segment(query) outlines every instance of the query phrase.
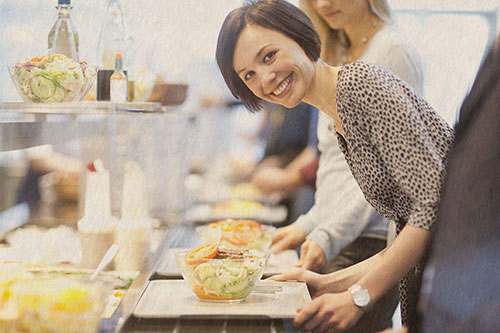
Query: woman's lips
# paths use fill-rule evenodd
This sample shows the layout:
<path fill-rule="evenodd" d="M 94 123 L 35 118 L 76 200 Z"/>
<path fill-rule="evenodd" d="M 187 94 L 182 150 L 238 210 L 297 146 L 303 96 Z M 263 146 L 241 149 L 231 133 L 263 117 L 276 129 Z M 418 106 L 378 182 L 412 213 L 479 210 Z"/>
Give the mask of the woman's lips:
<path fill-rule="evenodd" d="M 280 84 L 272 93 L 273 96 L 280 98 L 286 95 L 289 91 L 291 87 L 292 79 L 292 74 L 291 74 L 285 78 Z"/>
<path fill-rule="evenodd" d="M 325 14 L 324 16 L 330 18 L 334 17 L 335 16 L 340 13 L 340 10 L 335 10 L 337 11 L 333 11 Z"/>

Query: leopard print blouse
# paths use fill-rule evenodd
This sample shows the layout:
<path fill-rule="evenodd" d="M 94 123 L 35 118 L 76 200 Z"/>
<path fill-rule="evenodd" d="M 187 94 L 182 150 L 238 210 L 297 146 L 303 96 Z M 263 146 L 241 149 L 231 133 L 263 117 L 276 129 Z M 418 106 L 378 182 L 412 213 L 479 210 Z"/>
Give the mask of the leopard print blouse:
<path fill-rule="evenodd" d="M 396 223 L 398 233 L 407 224 L 427 230 L 431 230 L 436 217 L 447 157 L 454 138 L 454 132 L 446 122 L 435 112 L 431 106 L 408 85 L 391 73 L 376 65 L 358 61 L 342 67 L 338 74 L 337 93 L 337 107 L 345 135 L 337 134 L 340 147 L 353 174 L 368 202 L 374 206 L 378 212 Z M 400 281 L 400 295 L 402 318 L 404 324 L 410 324 L 416 314 L 416 302 L 418 294 L 421 269 L 419 265 Z"/>

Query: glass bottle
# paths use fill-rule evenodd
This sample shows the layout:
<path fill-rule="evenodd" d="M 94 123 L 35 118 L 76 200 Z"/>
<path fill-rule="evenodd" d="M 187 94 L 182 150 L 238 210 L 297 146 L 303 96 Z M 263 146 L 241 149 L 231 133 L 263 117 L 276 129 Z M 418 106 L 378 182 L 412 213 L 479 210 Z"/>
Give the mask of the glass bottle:
<path fill-rule="evenodd" d="M 126 37 L 123 16 L 120 5 L 119 0 L 109 0 L 108 7 L 100 30 L 97 53 L 97 63 L 101 70 L 113 70 L 114 66 L 114 57 L 117 50 L 121 50 L 123 56 L 126 60 Z"/>
<path fill-rule="evenodd" d="M 78 33 L 70 18 L 70 11 L 73 7 L 71 5 L 71 0 L 58 0 L 58 4 L 56 8 L 58 9 L 58 17 L 55 23 L 51 29 L 48 36 L 48 52 L 49 56 L 55 54 L 63 54 L 70 58 L 74 59 L 75 61 L 79 61 L 78 53 L 79 41 Z"/>
<path fill-rule="evenodd" d="M 127 77 L 123 71 L 123 61 L 120 49 L 115 54 L 115 60 L 114 71 L 110 78 L 110 99 L 112 102 L 123 103 L 127 102 L 128 92 L 128 84 Z"/>

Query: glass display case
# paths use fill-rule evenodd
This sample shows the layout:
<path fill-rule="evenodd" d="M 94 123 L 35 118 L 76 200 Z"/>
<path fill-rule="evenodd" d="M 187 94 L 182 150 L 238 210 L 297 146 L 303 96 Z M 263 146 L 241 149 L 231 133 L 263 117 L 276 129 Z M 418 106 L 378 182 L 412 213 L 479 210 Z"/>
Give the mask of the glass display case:
<path fill-rule="evenodd" d="M 146 182 L 142 200 L 148 203 L 148 217 L 151 223 L 147 241 L 145 263 L 138 266 L 137 274 L 131 274 L 132 283 L 122 295 L 114 296 L 115 307 L 108 308 L 100 329 L 113 332 L 130 311 L 152 271 L 153 265 L 162 248 L 168 245 L 186 201 L 183 180 L 188 171 L 186 161 L 186 151 L 182 143 L 188 124 L 187 117 L 175 108 L 167 109 L 159 103 L 137 103 L 83 102 L 51 104 L 0 103 L 0 182 L 2 189 L 0 213 L 1 258 L 23 264 L 40 266 L 40 269 L 79 270 L 79 261 L 87 251 L 80 247 L 77 224 L 84 214 L 86 164 L 99 160 L 109 173 L 109 196 L 111 213 L 118 220 L 120 216 L 125 163 L 134 161 L 142 171 Z M 63 182 L 52 169 L 52 163 L 66 163 L 67 157 L 79 162 L 78 179 L 77 183 Z M 20 192 L 35 186 L 39 199 L 24 203 Z M 61 156 L 42 165 L 50 170 L 34 171 L 34 164 L 55 152 Z M 20 243 L 25 243 L 30 237 L 39 239 L 31 241 L 30 249 L 23 248 Z M 31 180 L 31 174 L 38 174 Z"/>
<path fill-rule="evenodd" d="M 205 177 L 205 192 L 215 194 L 232 183 L 225 183 L 234 176 L 235 162 L 250 151 L 243 131 L 235 124 L 248 123 L 245 114 L 226 108 L 207 108 L 191 113 L 181 108 L 167 108 L 155 103 L 137 103 L 84 102 L 52 104 L 0 103 L 0 161 L 2 165 L 0 183 L 10 188 L 8 197 L 2 198 L 0 217 L 4 247 L 0 248 L 0 257 L 29 265 L 31 272 L 42 273 L 89 274 L 97 262 L 83 268 L 84 259 L 92 256 L 99 259 L 107 248 L 106 239 L 80 228 L 89 206 L 88 197 L 92 198 L 95 210 L 100 201 L 108 200 L 114 226 L 112 242 L 126 246 L 103 274 L 129 282 L 125 289 L 113 289 L 100 326 L 100 332 L 171 331 L 190 331 L 205 327 L 210 331 L 218 331 L 225 327 L 246 327 L 248 331 L 295 332 L 291 318 L 258 318 L 249 320 L 237 315 L 227 319 L 223 316 L 185 320 L 183 316 L 176 318 L 142 318 L 134 312 L 144 295 L 155 296 L 147 291 L 156 284 L 169 287 L 167 281 L 180 282 L 182 276 L 170 270 L 173 263 L 169 256 L 175 250 L 197 246 L 201 241 L 195 230 L 198 221 L 187 221 L 186 215 L 200 198 L 193 197 L 189 189 L 199 192 L 190 183 Z M 40 192 L 37 204 L 19 201 L 19 190 L 43 157 L 55 152 L 78 161 L 79 181 L 76 185 L 69 180 L 46 171 L 35 180 Z M 147 241 L 142 231 L 123 223 L 125 206 L 141 207 L 145 202 L 147 207 L 148 220 Z M 109 181 L 109 192 L 105 196 L 94 194 L 98 187 L 88 174 L 101 169 L 106 171 L 101 179 Z M 126 191 L 131 183 L 129 176 L 131 163 L 141 170 L 145 189 Z M 287 257 L 274 257 L 274 262 L 280 265 L 267 268 L 281 271 L 289 268 L 298 261 L 297 253 L 291 249 Z M 273 300 L 275 295 L 263 293 L 252 296 L 261 299 Z M 30 243 L 30 251 L 23 251 L 19 243 Z M 64 157 L 60 157 L 51 162 L 57 164 L 69 161 Z"/>

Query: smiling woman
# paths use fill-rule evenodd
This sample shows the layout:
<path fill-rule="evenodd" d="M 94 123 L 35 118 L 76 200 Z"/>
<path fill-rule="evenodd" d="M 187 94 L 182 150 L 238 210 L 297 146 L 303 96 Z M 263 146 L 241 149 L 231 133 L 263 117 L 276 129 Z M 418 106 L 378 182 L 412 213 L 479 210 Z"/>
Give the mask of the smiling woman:
<path fill-rule="evenodd" d="M 262 97 L 255 94 L 250 89 L 240 78 L 244 66 L 235 70 L 233 62 L 238 41 L 243 30 L 249 25 L 257 29 L 262 28 L 277 32 L 287 37 L 299 46 L 310 61 L 315 61 L 319 58 L 321 49 L 319 37 L 307 16 L 302 13 L 292 4 L 281 5 L 272 1 L 260 3 L 260 8 L 250 6 L 239 8 L 226 17 L 218 38 L 216 54 L 217 62 L 226 83 L 235 97 L 240 98 L 246 107 L 255 111 L 260 109 Z M 259 60 L 268 63 L 270 54 L 274 57 L 273 50 L 266 50 L 269 52 L 262 55 L 262 59 L 254 59 L 264 50 L 259 49 L 252 57 L 251 61 Z M 249 51 L 242 47 L 240 42 L 240 52 L 245 54 Z M 247 38 L 252 38 L 251 31 Z M 277 85 L 273 90 L 281 87 Z"/>
<path fill-rule="evenodd" d="M 234 52 L 234 67 L 239 77 L 258 98 L 292 108 L 300 103 L 312 78 L 314 70 L 312 62 L 296 42 L 280 33 L 257 25 L 248 25 L 241 33 Z M 257 54 L 247 49 L 248 45 L 256 45 Z"/>
<path fill-rule="evenodd" d="M 316 107 L 333 118 L 338 144 L 353 175 L 368 202 L 381 214 L 397 224 L 398 237 L 389 247 L 368 259 L 348 268 L 323 276 L 304 270 L 282 274 L 274 279 L 306 281 L 315 299 L 303 307 L 294 320 L 294 324 L 301 329 L 310 331 L 344 330 L 354 325 L 373 303 L 381 298 L 399 280 L 403 319 L 403 324 L 412 325 L 420 276 L 420 261 L 425 251 L 436 216 L 447 157 L 454 135 L 452 129 L 414 89 L 398 77 L 379 66 L 359 61 L 340 67 L 333 67 L 318 58 L 320 50 L 319 38 L 310 21 L 300 9 L 284 0 L 263 0 L 252 2 L 228 14 L 219 34 L 216 56 L 220 70 L 232 93 L 243 101 L 248 108 L 257 111 L 262 100 L 292 107 L 303 101 Z M 359 302 L 359 295 L 363 295 L 363 302 Z"/>

